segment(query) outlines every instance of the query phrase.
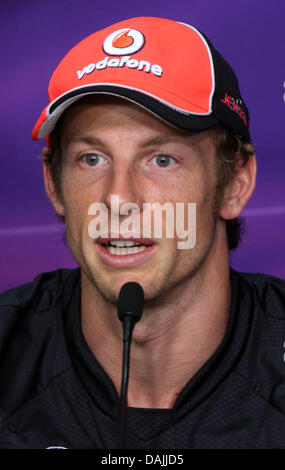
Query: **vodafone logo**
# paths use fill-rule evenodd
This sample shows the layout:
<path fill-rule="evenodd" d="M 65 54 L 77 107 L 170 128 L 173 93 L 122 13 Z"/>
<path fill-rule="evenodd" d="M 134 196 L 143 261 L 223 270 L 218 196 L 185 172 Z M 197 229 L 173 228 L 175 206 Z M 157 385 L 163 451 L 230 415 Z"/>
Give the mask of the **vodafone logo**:
<path fill-rule="evenodd" d="M 106 54 L 119 56 L 133 54 L 139 51 L 143 47 L 145 43 L 145 39 L 143 34 L 139 31 L 134 29 L 129 28 L 125 28 L 116 31 L 110 34 L 105 40 L 103 44 L 103 49 Z"/>
<path fill-rule="evenodd" d="M 129 28 L 123 28 L 112 33 L 104 40 L 103 47 L 103 51 L 108 55 L 97 62 L 92 62 L 85 66 L 80 70 L 75 71 L 79 80 L 95 72 L 103 70 L 107 68 L 130 69 L 146 72 L 148 74 L 152 74 L 158 77 L 162 77 L 163 71 L 161 66 L 157 64 L 152 64 L 147 60 L 142 59 L 138 60 L 130 56 L 142 49 L 145 43 L 145 37 L 140 31 Z M 121 56 L 120 58 L 116 57 L 107 57 L 110 56 Z"/>

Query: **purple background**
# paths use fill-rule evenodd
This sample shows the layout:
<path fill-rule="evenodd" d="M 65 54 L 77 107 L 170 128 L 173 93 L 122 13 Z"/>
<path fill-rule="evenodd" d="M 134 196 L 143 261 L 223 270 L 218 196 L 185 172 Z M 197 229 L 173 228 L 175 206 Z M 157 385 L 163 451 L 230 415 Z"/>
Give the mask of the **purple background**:
<path fill-rule="evenodd" d="M 243 97 L 251 112 L 251 132 L 256 149 L 259 167 L 257 189 L 245 211 L 247 231 L 242 245 L 232 257 L 232 266 L 239 270 L 265 272 L 285 278 L 285 160 L 284 156 L 285 140 L 285 104 L 283 100 L 285 75 L 285 0 L 240 0 L 236 3 L 225 0 L 193 0 L 177 1 L 145 0 L 141 2 L 128 1 L 68 0 L 10 0 L 0 5 L 1 29 L 0 33 L 1 67 L 0 83 L 2 94 L 1 144 L 2 156 L 0 179 L 0 239 L 1 243 L 0 260 L 0 291 L 31 280 L 39 272 L 76 265 L 67 248 L 62 242 L 63 226 L 58 222 L 44 192 L 41 165 L 38 157 L 44 142 L 33 142 L 30 138 L 31 131 L 42 109 L 47 103 L 47 87 L 51 73 L 68 50 L 80 40 L 95 31 L 118 21 L 136 16 L 158 16 L 190 23 L 206 34 L 234 68 L 238 76 Z"/>

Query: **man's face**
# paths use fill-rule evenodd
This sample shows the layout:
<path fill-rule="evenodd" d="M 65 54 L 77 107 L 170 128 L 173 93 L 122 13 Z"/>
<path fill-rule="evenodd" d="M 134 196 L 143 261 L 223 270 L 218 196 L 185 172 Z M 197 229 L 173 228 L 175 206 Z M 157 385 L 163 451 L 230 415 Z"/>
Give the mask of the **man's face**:
<path fill-rule="evenodd" d="M 211 136 L 207 132 L 190 134 L 175 129 L 141 108 L 122 99 L 93 97 L 79 101 L 68 110 L 64 118 L 61 136 L 61 147 L 63 154 L 63 164 L 61 184 L 62 190 L 62 212 L 65 216 L 67 240 L 73 255 L 81 267 L 84 277 L 95 286 L 104 297 L 115 303 L 121 286 L 127 281 L 137 281 L 143 286 L 146 299 L 154 299 L 169 291 L 175 286 L 184 282 L 201 270 L 211 255 L 217 234 L 217 221 L 214 215 L 214 208 L 216 177 L 215 150 Z M 134 255 L 118 255 L 110 253 L 110 249 L 89 236 L 88 227 L 94 215 L 87 214 L 90 206 L 93 202 L 102 203 L 108 208 L 110 223 L 112 195 L 118 195 L 120 204 L 132 203 L 139 207 L 141 222 L 143 218 L 143 203 L 172 203 L 174 208 L 177 203 L 196 203 L 197 212 L 196 243 L 192 249 L 178 249 L 178 237 L 174 232 L 174 238 L 166 238 L 163 230 L 163 238 L 152 237 L 151 246 Z M 120 215 L 120 223 L 127 217 Z M 116 238 L 124 233 L 110 235 Z"/>

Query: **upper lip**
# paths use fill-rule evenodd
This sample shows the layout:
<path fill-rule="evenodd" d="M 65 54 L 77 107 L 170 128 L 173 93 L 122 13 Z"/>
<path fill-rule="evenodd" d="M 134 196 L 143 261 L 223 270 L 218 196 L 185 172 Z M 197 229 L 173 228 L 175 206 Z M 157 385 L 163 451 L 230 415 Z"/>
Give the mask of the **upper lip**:
<path fill-rule="evenodd" d="M 152 245 L 155 243 L 152 239 L 134 236 L 129 236 L 119 235 L 117 236 L 101 236 L 97 238 L 97 243 L 106 244 L 110 243 L 112 241 L 133 241 L 141 244 L 148 245 Z"/>

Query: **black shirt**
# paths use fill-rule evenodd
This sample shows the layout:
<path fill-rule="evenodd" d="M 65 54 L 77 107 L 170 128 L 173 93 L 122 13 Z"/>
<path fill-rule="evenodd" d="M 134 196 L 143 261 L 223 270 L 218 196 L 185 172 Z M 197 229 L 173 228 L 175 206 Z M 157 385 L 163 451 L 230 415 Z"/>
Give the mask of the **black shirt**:
<path fill-rule="evenodd" d="M 119 397 L 114 385 L 87 345 L 81 329 L 80 308 L 80 270 L 64 269 L 38 275 L 33 282 L 7 291 L 0 296 L 0 449 L 43 449 L 54 446 L 75 449 L 113 449 L 117 447 Z M 224 339 L 216 351 L 189 381 L 180 393 L 171 409 L 146 409 L 128 407 L 127 412 L 127 436 L 126 447 L 130 449 L 163 449 L 282 448 L 285 444 L 285 281 L 271 276 L 260 274 L 244 274 L 231 270 L 232 302 L 229 321 Z"/>

